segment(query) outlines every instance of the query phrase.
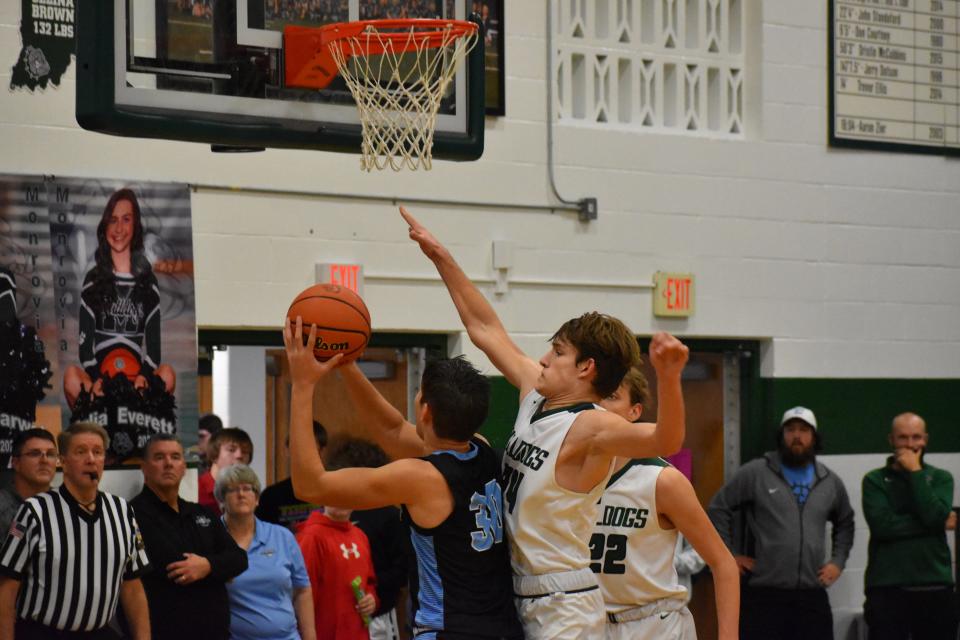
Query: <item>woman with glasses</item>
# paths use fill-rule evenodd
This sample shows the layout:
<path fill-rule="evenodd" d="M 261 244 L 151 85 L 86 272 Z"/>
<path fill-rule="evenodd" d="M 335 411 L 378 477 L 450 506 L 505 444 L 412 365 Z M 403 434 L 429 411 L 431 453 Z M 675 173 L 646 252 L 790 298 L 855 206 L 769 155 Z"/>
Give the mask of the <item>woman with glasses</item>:
<path fill-rule="evenodd" d="M 301 552 L 292 533 L 286 528 L 259 520 L 253 515 L 259 501 L 261 486 L 256 473 L 246 464 L 236 464 L 222 470 L 216 480 L 214 494 L 222 509 L 225 526 L 239 546 L 248 552 L 248 569 L 227 585 L 231 613 L 230 636 L 235 639 L 315 640 L 314 613 L 310 584 Z"/>

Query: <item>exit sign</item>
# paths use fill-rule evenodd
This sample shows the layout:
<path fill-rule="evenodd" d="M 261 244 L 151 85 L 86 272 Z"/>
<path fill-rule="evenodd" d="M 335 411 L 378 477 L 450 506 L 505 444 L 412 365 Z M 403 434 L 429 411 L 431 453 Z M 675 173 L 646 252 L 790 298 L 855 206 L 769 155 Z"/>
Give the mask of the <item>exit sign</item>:
<path fill-rule="evenodd" d="M 654 277 L 654 315 L 665 317 L 690 317 L 694 311 L 695 279 L 694 275 L 689 273 L 675 273 L 657 272 Z"/>
<path fill-rule="evenodd" d="M 363 293 L 363 265 L 339 263 L 323 263 L 321 264 L 316 264 L 316 281 L 319 285 L 327 283 L 340 285 L 353 291 L 362 297 Z"/>

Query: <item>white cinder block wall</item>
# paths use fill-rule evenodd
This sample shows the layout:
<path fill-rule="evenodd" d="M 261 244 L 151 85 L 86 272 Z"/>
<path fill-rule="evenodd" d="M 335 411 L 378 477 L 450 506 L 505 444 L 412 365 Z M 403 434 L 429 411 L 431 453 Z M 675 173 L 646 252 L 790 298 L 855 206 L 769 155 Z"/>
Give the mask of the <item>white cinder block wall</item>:
<path fill-rule="evenodd" d="M 746 0 L 749 21 L 746 136 L 742 141 L 625 132 L 602 126 L 558 126 L 556 139 L 557 183 L 566 198 L 593 196 L 599 199 L 599 220 L 583 225 L 573 213 L 526 208 L 552 203 L 546 171 L 544 2 L 511 0 L 506 3 L 506 117 L 487 120 L 486 153 L 478 163 L 436 163 L 433 172 L 361 174 L 355 156 L 302 151 L 215 155 L 205 145 L 108 137 L 80 130 L 73 121 L 74 81 L 71 68 L 60 87 L 37 93 L 1 91 L 0 96 L 0 171 L 186 182 L 197 185 L 193 198 L 198 321 L 202 327 L 275 328 L 293 295 L 312 281 L 315 262 L 362 262 L 367 275 L 365 293 L 376 331 L 459 332 L 459 322 L 439 281 L 420 281 L 434 272 L 408 239 L 394 203 L 406 203 L 455 253 L 468 275 L 482 280 L 506 326 L 530 354 L 539 356 L 545 339 L 561 321 L 592 307 L 620 316 L 640 335 L 663 329 L 687 336 L 763 338 L 762 374 L 774 377 L 960 378 L 960 163 L 939 157 L 829 149 L 827 145 L 827 3 L 789 0 Z M 648 290 L 596 286 L 609 281 L 646 283 L 655 270 L 691 271 L 697 275 L 697 314 L 685 321 L 654 320 Z M 492 297 L 491 242 L 509 239 L 516 247 L 512 280 L 570 282 L 567 286 L 512 284 L 507 295 Z M 10 69 L 19 52 L 19 3 L 0 2 L 0 85 L 8 87 Z M 832 464 L 857 487 L 861 464 L 838 458 Z M 835 606 L 859 606 L 856 584 L 844 598 L 835 590 Z M 463 206 L 418 204 L 418 197 L 464 202 Z M 854 562 L 864 558 L 865 535 L 860 531 Z M 460 341 L 467 354 L 483 363 L 465 339 Z M 957 455 L 943 460 L 960 475 Z M 353 199 L 354 194 L 383 197 L 381 201 Z"/>
<path fill-rule="evenodd" d="M 545 10 L 542 2 L 506 3 L 507 118 L 488 119 L 486 154 L 479 163 L 437 163 L 433 172 L 362 174 L 353 155 L 271 150 L 257 154 L 212 154 L 206 145 L 110 137 L 82 131 L 74 124 L 72 68 L 60 87 L 41 92 L 5 91 L 0 99 L 1 170 L 10 173 L 45 173 L 178 181 L 199 185 L 193 199 L 199 323 L 205 326 L 275 327 L 291 296 L 313 278 L 313 264 L 322 260 L 362 261 L 368 274 L 367 298 L 378 330 L 455 331 L 459 325 L 439 285 L 396 278 L 433 274 L 406 236 L 393 202 L 406 202 L 454 251 L 470 275 L 491 279 L 491 241 L 509 238 L 517 247 L 511 278 L 593 284 L 611 280 L 647 282 L 656 269 L 689 270 L 698 275 L 698 313 L 687 322 L 652 319 L 649 291 L 585 286 L 515 286 L 496 303 L 510 330 L 537 343 L 561 319 L 592 306 L 620 314 L 639 334 L 665 328 L 690 336 L 738 336 L 770 338 L 764 357 L 765 376 L 955 377 L 960 359 L 960 188 L 956 161 L 937 157 L 829 149 L 826 144 L 826 10 L 825 3 L 751 0 L 746 9 L 761 14 L 749 44 L 749 57 L 763 61 L 747 82 L 748 101 L 755 107 L 745 140 L 722 140 L 566 125 L 557 128 L 558 184 L 565 197 L 597 196 L 600 220 L 583 225 L 574 214 L 522 208 L 551 203 L 545 159 Z M 13 61 L 19 53 L 18 5 L 0 6 L 0 58 Z M 464 201 L 464 206 L 417 205 L 418 197 Z M 383 196 L 383 202 L 352 200 L 351 195 Z M 490 201 L 517 205 L 491 208 Z"/>

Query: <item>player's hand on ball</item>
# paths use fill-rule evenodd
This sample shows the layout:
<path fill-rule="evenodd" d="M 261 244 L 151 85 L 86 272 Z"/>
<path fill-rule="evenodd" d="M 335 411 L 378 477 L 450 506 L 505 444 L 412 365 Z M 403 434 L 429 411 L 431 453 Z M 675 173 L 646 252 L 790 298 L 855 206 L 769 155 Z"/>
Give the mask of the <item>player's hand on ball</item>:
<path fill-rule="evenodd" d="M 405 207 L 401 206 L 399 208 L 402 217 L 408 225 L 409 237 L 413 240 L 418 243 L 421 249 L 426 256 L 432 260 L 444 249 L 442 244 L 420 223 L 409 212 Z"/>
<path fill-rule="evenodd" d="M 295 326 L 291 328 L 291 319 L 286 318 L 283 334 L 292 384 L 315 384 L 336 368 L 344 356 L 339 353 L 322 363 L 317 360 L 312 347 L 316 342 L 316 325 L 311 325 L 306 343 L 303 338 L 303 325 L 301 316 L 297 316 Z"/>
<path fill-rule="evenodd" d="M 659 377 L 664 376 L 679 375 L 682 371 L 689 358 L 689 349 L 675 337 L 665 332 L 658 332 L 652 338 L 649 349 L 650 361 Z"/>

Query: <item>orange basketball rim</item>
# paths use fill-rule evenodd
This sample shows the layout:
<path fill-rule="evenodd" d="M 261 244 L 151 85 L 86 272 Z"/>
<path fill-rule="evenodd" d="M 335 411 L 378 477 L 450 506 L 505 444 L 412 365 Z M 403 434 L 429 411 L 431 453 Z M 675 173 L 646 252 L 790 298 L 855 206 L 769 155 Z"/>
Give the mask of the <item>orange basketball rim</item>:
<path fill-rule="evenodd" d="M 389 19 L 336 23 L 317 28 L 312 27 L 286 26 L 284 30 L 284 65 L 286 87 L 325 89 L 339 74 L 333 51 L 336 47 L 344 60 L 356 55 L 381 55 L 387 52 L 402 53 L 445 47 L 463 37 L 476 34 L 479 25 L 469 21 L 441 19 Z M 365 33 L 376 34 L 376 37 L 362 38 Z M 356 51 L 356 42 L 361 43 L 362 50 Z"/>

